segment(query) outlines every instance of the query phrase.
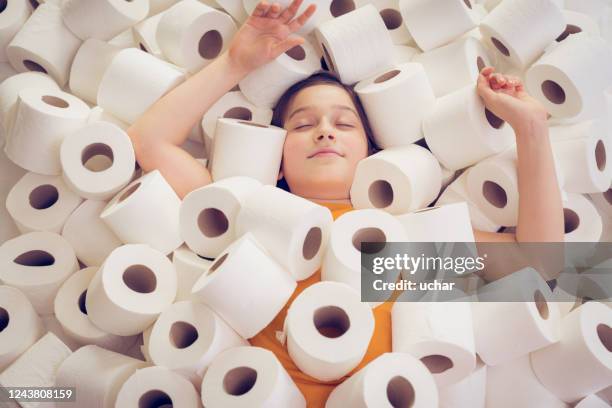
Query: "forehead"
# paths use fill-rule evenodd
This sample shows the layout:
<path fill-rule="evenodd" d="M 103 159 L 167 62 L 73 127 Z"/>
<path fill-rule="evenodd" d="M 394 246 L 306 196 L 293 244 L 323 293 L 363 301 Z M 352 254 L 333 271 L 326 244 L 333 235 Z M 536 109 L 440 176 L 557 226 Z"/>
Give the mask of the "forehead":
<path fill-rule="evenodd" d="M 352 98 L 346 90 L 337 86 L 324 84 L 315 85 L 302 89 L 292 98 L 286 111 L 287 117 L 295 110 L 301 107 L 311 105 L 316 107 L 324 111 L 331 108 L 335 105 L 344 105 L 355 108 Z"/>

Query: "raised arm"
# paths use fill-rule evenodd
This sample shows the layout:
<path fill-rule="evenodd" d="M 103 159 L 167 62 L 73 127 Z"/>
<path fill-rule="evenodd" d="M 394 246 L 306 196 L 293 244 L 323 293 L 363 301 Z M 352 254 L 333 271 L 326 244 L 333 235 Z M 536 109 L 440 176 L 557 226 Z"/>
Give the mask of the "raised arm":
<path fill-rule="evenodd" d="M 302 37 L 291 35 L 300 28 L 314 12 L 316 6 L 310 5 L 299 17 L 294 18 L 302 0 L 294 0 L 285 10 L 277 3 L 270 5 L 263 0 L 255 9 L 235 35 L 227 51 L 187 80 L 162 97 L 145 112 L 127 131 L 132 141 L 139 165 L 146 171 L 158 169 L 181 198 L 193 190 L 211 182 L 211 177 L 208 171 L 188 153 L 179 147 L 185 142 L 191 129 L 214 103 L 250 72 L 272 60 L 291 48 L 304 42 Z"/>

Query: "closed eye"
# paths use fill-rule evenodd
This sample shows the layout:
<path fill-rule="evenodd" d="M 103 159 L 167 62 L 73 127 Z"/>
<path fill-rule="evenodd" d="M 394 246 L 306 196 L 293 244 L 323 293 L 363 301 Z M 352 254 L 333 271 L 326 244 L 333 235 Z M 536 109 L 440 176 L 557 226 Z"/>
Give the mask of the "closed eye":
<path fill-rule="evenodd" d="M 303 124 L 305 125 L 300 125 L 294 128 L 294 130 L 304 129 L 309 127 L 313 125 L 307 124 Z"/>
<path fill-rule="evenodd" d="M 341 127 L 354 128 L 354 126 L 350 124 L 344 123 L 339 123 L 338 126 Z"/>

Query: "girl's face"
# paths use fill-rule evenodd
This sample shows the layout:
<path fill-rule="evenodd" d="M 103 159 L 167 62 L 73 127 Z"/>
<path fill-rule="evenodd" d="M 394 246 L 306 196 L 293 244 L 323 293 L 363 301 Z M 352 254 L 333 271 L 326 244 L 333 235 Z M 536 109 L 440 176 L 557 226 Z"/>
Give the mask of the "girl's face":
<path fill-rule="evenodd" d="M 303 89 L 294 96 L 288 106 L 284 124 L 287 134 L 284 145 L 281 175 L 285 177 L 292 193 L 310 199 L 335 200 L 348 199 L 356 167 L 359 161 L 368 156 L 368 145 L 366 133 L 351 97 L 344 89 L 332 85 L 320 84 Z"/>

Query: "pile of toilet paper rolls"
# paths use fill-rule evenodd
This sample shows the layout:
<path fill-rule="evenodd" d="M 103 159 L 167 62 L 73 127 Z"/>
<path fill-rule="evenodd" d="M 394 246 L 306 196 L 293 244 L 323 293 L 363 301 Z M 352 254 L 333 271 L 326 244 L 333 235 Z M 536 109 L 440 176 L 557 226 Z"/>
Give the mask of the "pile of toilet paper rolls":
<path fill-rule="evenodd" d="M 612 303 L 568 295 L 558 284 L 553 291 L 534 269 L 525 268 L 489 285 L 474 275 L 456 279 L 465 298 L 460 302 L 440 303 L 432 292 L 411 297 L 424 302 L 397 302 L 389 310 L 391 351 L 361 365 L 374 339 L 379 302 L 361 302 L 360 242 L 475 242 L 474 230 L 493 232 L 515 228 L 519 217 L 518 159 L 513 128 L 486 107 L 474 88 L 480 72 L 486 65 L 521 78 L 527 91 L 548 109 L 551 146 L 563 199 L 566 242 L 592 242 L 581 256 L 607 268 L 610 258 L 595 251 L 595 243 L 612 241 L 612 4 L 605 0 L 304 0 L 299 12 L 316 3 L 316 12 L 298 32 L 306 41 L 249 74 L 219 99 L 196 121 L 182 147 L 210 170 L 213 182 L 180 198 L 159 170 L 145 172 L 139 167 L 127 129 L 159 99 L 227 51 L 234 35 L 257 5 L 257 0 L 0 0 L 0 387 L 76 387 L 76 401 L 55 404 L 59 407 L 141 408 L 158 407 L 305 407 L 309 404 L 294 375 L 334 384 L 326 407 L 502 408 L 531 407 L 601 408 L 612 405 Z M 353 86 L 367 116 L 378 151 L 358 164 L 350 191 L 352 210 L 334 220 L 330 209 L 277 187 L 287 130 L 271 124 L 275 104 L 290 86 L 322 69 L 334 72 L 344 84 Z M 286 317 L 274 339 L 292 361 L 293 372 L 274 352 L 248 342 L 285 312 Z M 596 291 L 611 280 L 589 268 L 589 288 Z M 521 302 L 490 302 L 507 286 Z M 388 281 L 401 277 L 397 270 L 385 276 Z M 19 402 L 23 408 L 38 407 L 38 403 Z"/>

